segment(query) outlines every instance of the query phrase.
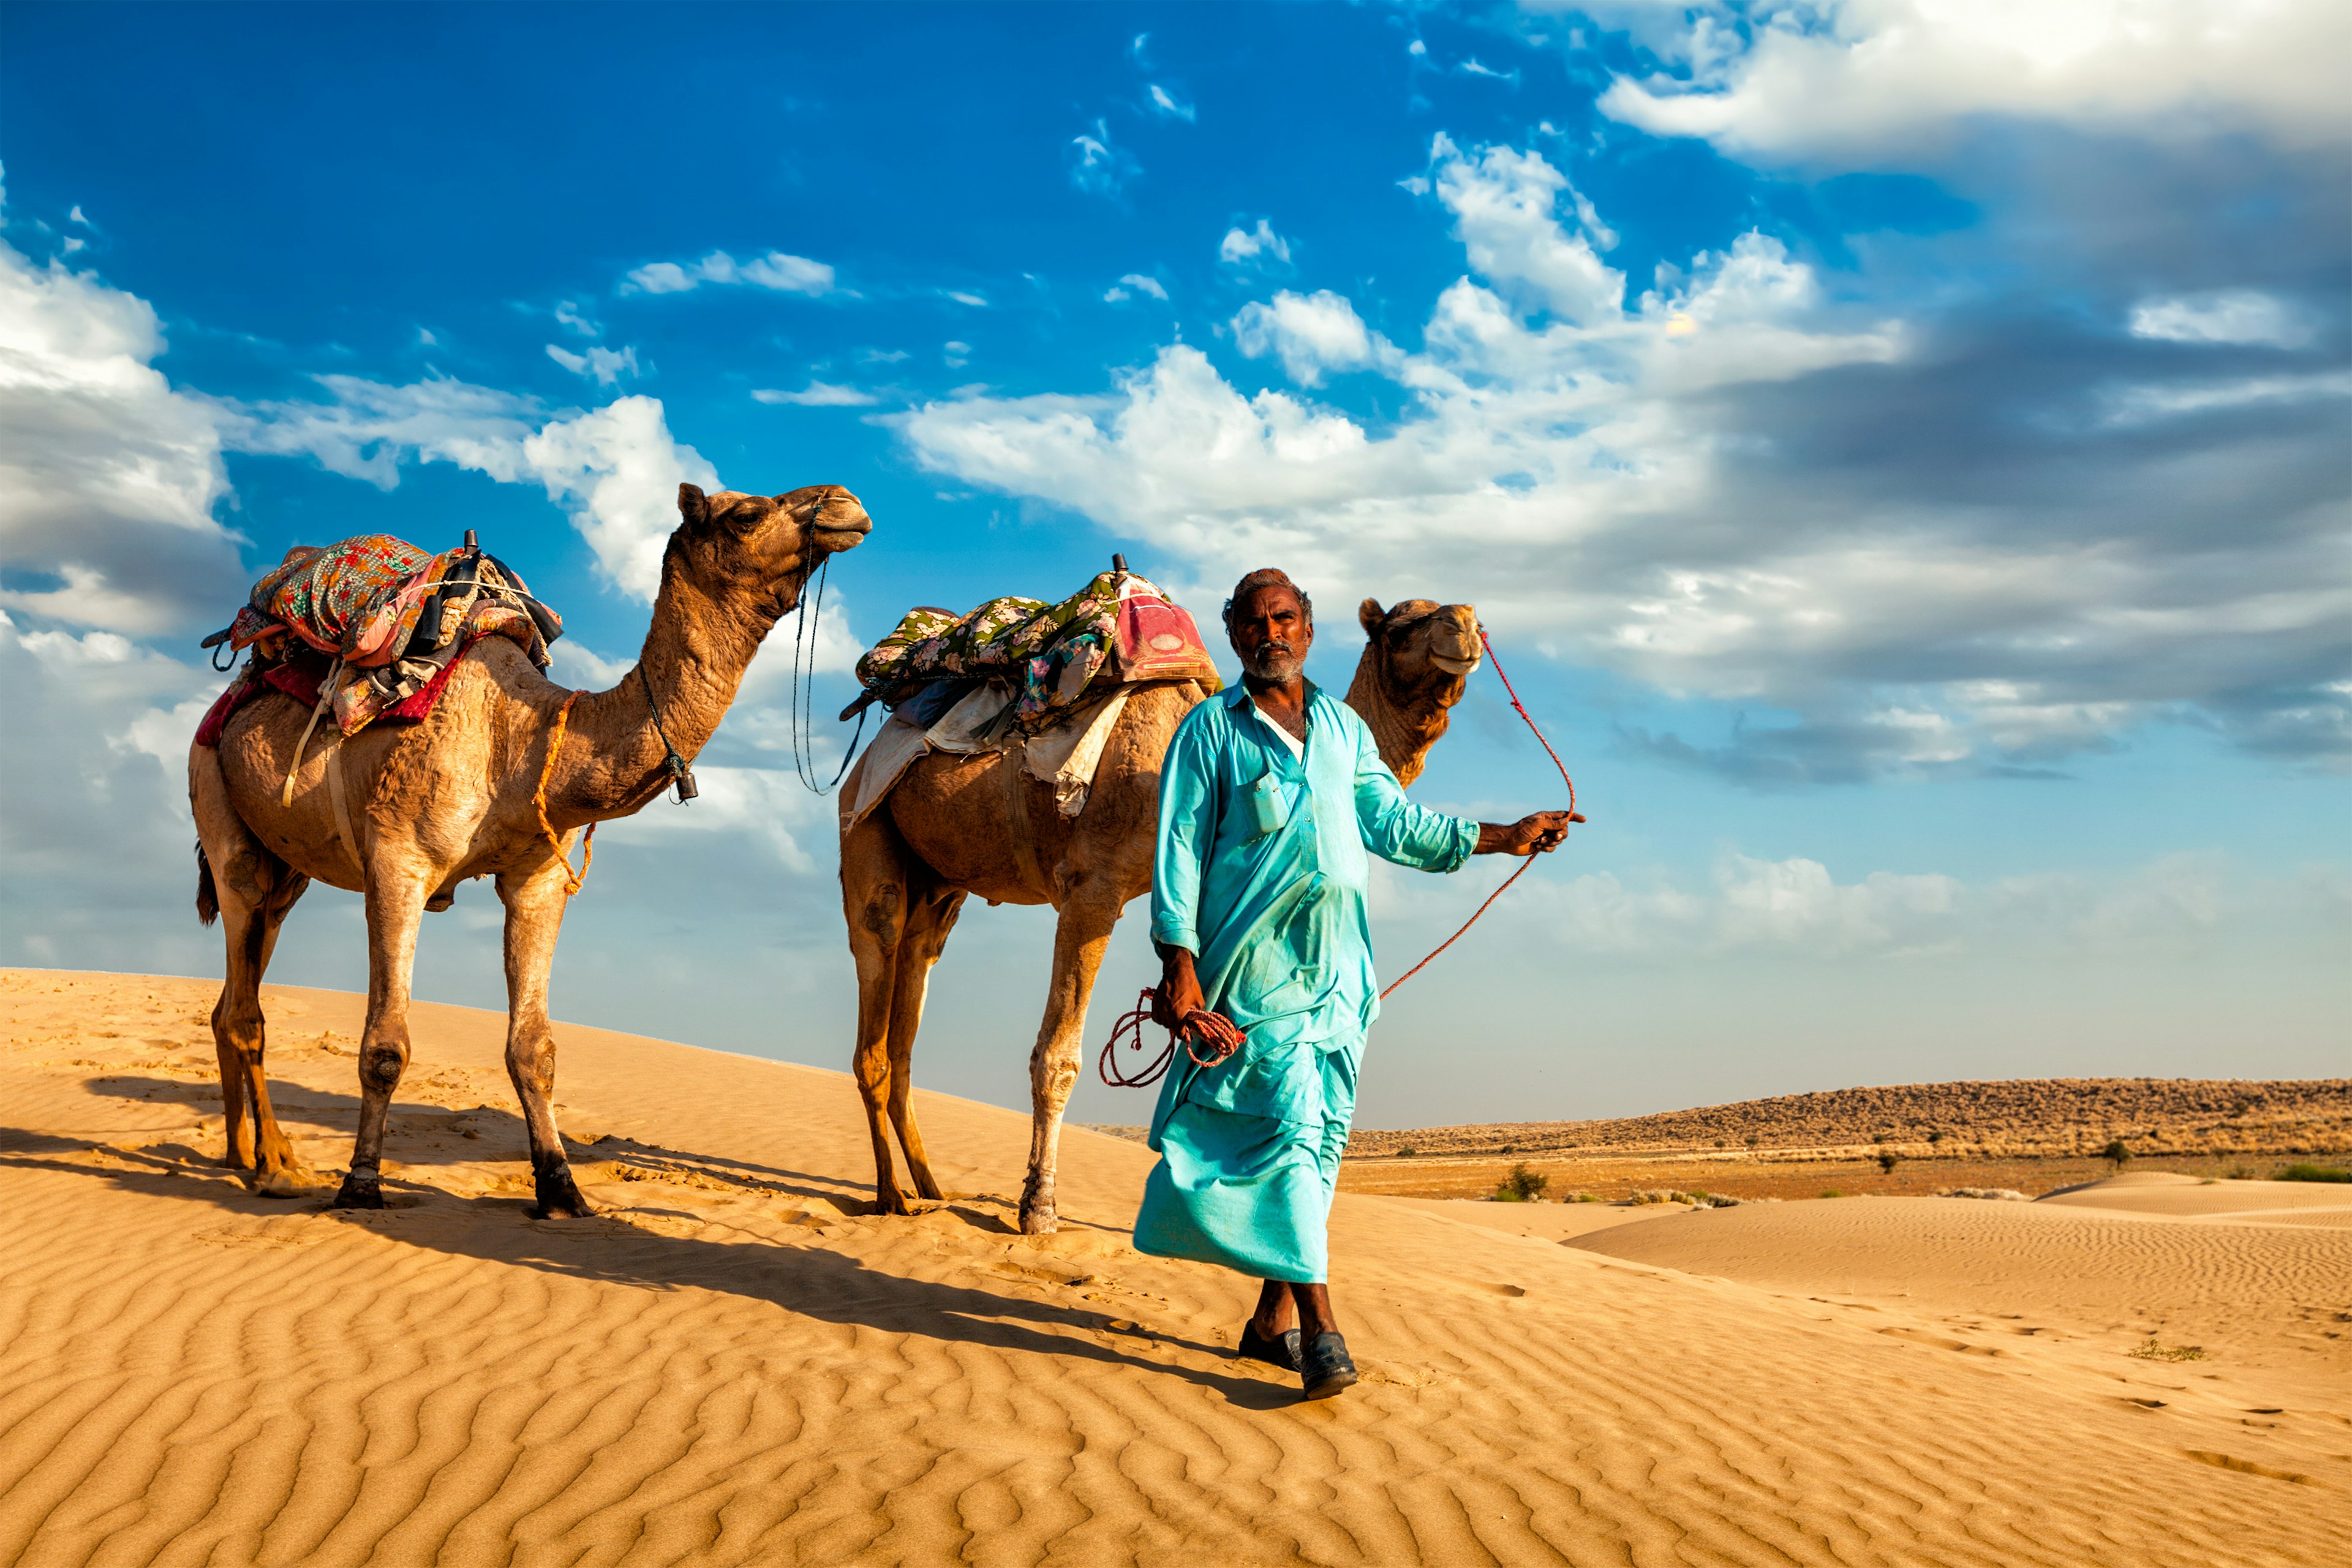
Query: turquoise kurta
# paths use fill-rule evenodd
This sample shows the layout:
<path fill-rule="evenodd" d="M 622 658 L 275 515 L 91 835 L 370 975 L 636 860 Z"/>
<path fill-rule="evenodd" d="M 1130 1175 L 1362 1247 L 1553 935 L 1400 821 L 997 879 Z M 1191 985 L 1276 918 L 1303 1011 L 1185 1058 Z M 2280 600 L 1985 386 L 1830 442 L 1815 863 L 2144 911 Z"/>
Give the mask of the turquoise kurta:
<path fill-rule="evenodd" d="M 1424 870 L 1454 871 L 1475 847 L 1477 824 L 1409 802 L 1360 717 L 1310 683 L 1304 757 L 1295 757 L 1239 685 L 1196 706 L 1180 727 L 1163 763 L 1152 910 L 1154 941 L 1192 950 L 1208 1006 L 1229 1016 L 1249 1037 L 1242 1052 L 1216 1068 L 1198 1068 L 1181 1049 L 1162 1087 L 1149 1141 L 1163 1158 L 1150 1176 L 1135 1234 L 1140 1251 L 1223 1264 L 1261 1279 L 1315 1283 L 1327 1278 L 1325 1224 L 1354 1108 L 1355 1082 L 1367 1031 L 1379 1008 L 1367 910 L 1370 854 Z"/>

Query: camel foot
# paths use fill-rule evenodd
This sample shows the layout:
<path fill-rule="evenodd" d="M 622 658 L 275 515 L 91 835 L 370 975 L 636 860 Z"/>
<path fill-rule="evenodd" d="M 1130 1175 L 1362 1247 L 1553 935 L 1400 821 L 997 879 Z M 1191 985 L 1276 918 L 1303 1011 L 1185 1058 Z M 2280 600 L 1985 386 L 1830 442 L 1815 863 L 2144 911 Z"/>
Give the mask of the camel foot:
<path fill-rule="evenodd" d="M 382 1209 L 386 1207 L 379 1179 L 373 1174 L 362 1176 L 356 1171 L 346 1174 L 332 1203 L 332 1207 L 352 1209 Z"/>
<path fill-rule="evenodd" d="M 1053 1187 L 1050 1183 L 1039 1186 L 1034 1185 L 1024 1193 L 1020 1213 L 1021 1231 L 1025 1235 L 1052 1235 L 1057 1231 L 1057 1216 Z"/>
<path fill-rule="evenodd" d="M 289 1199 L 300 1197 L 326 1184 L 315 1173 L 298 1165 L 285 1165 L 262 1173 L 251 1187 L 256 1194 L 266 1197 Z"/>
<path fill-rule="evenodd" d="M 875 1208 L 875 1214 L 904 1217 L 911 1215 L 912 1211 L 904 1194 L 894 1185 L 877 1188 Z"/>
<path fill-rule="evenodd" d="M 535 1172 L 536 1205 L 533 1213 L 539 1218 L 580 1218 L 591 1216 L 595 1211 L 579 1189 L 568 1163 L 553 1162 Z"/>

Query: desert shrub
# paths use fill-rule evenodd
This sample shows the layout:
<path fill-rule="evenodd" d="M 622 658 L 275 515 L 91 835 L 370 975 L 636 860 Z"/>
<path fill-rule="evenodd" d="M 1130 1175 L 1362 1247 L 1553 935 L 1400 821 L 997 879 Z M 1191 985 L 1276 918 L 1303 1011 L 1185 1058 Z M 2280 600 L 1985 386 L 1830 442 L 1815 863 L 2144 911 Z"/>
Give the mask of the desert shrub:
<path fill-rule="evenodd" d="M 2250 1180 L 2254 1179 L 2252 1168 L 2241 1163 L 2231 1167 L 2224 1173 L 2224 1179 L 2237 1181 Z"/>
<path fill-rule="evenodd" d="M 1580 1204 L 1603 1202 L 1599 1194 L 1589 1192 L 1579 1192 L 1566 1196 L 1562 1201 Z"/>
<path fill-rule="evenodd" d="M 1416 1146 L 1411 1144 L 1400 1145 L 1396 1152 L 1399 1157 L 1412 1157 L 1416 1155 L 1418 1152 Z"/>
<path fill-rule="evenodd" d="M 2342 1169 L 2305 1163 L 2297 1163 L 2285 1167 L 2279 1172 L 2275 1179 L 2283 1181 L 2315 1183 L 2352 1183 L 2352 1170 Z"/>
<path fill-rule="evenodd" d="M 2027 1202 L 2032 1201 L 2028 1194 L 2012 1189 L 1971 1187 L 1947 1188 L 1937 1193 L 1938 1196 L 2000 1201 L 2011 1201 Z"/>
<path fill-rule="evenodd" d="M 1842 1198 L 1844 1194 L 1841 1190 L 1835 1189 L 1824 1189 L 1819 1195 L 1823 1198 Z"/>
<path fill-rule="evenodd" d="M 1532 1202 L 1539 1199 L 1549 1185 L 1549 1177 L 1523 1163 L 1514 1164 L 1495 1194 L 1501 1201 Z"/>
<path fill-rule="evenodd" d="M 2120 1173 L 2134 1157 L 2132 1152 L 2125 1142 L 2119 1138 L 2110 1142 L 2100 1152 L 2099 1157 L 2107 1163 L 2112 1173 Z"/>
<path fill-rule="evenodd" d="M 1883 1150 L 1875 1156 L 1884 1174 L 1891 1175 L 1905 1156 L 1894 1150 Z"/>
<path fill-rule="evenodd" d="M 2155 1361 L 2176 1362 L 2204 1360 L 2207 1354 L 2201 1346 L 2169 1346 L 2162 1345 L 2153 1336 L 2128 1352 L 2133 1358 Z"/>
<path fill-rule="evenodd" d="M 1744 1140 L 1745 1144 L 1750 1148 L 1756 1147 L 1759 1142 L 1759 1135 L 1749 1134 Z"/>

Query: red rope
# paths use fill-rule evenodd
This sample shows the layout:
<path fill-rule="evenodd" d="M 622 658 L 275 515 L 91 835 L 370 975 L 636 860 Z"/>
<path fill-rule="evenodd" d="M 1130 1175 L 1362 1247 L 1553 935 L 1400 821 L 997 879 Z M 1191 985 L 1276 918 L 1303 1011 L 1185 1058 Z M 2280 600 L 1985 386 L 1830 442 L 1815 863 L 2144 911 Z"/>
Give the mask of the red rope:
<path fill-rule="evenodd" d="M 1575 810 L 1577 792 L 1566 767 L 1524 706 L 1494 652 L 1482 626 L 1479 634 L 1483 650 L 1505 686 L 1512 707 L 1528 724 L 1559 772 L 1569 792 L 1568 814 L 1571 822 L 1584 820 Z M 1382 1000 L 1423 970 L 1469 930 L 1486 911 L 1536 862 L 1531 853 L 1503 884 L 1499 886 L 1460 928 L 1415 966 L 1380 993 Z"/>
<path fill-rule="evenodd" d="M 1186 1037 L 1186 1052 L 1198 1066 L 1213 1068 L 1245 1045 L 1245 1036 L 1224 1016 L 1204 1009 L 1192 1010 L 1171 1035 L 1160 1054 L 1133 1076 L 1123 1076 L 1116 1064 L 1116 1051 L 1123 1040 L 1139 1054 L 1146 1048 L 1141 1033 L 1143 1024 L 1153 1017 L 1155 992 L 1149 988 L 1140 992 L 1137 1007 L 1119 1018 L 1098 1059 L 1098 1074 L 1111 1087 L 1146 1087 L 1160 1080 L 1172 1063 L 1178 1039 Z M 1210 1054 L 1201 1054 L 1203 1046 Z"/>

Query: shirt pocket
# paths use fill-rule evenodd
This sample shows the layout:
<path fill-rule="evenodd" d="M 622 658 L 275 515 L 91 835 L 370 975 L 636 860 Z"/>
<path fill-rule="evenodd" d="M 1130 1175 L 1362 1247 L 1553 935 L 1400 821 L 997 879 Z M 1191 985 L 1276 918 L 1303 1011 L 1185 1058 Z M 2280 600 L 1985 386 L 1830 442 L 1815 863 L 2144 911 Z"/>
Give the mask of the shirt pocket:
<path fill-rule="evenodd" d="M 1262 837 L 1278 831 L 1288 824 L 1292 808 L 1285 781 L 1277 772 L 1269 771 L 1245 790 L 1245 802 L 1252 828 L 1252 838 Z"/>

